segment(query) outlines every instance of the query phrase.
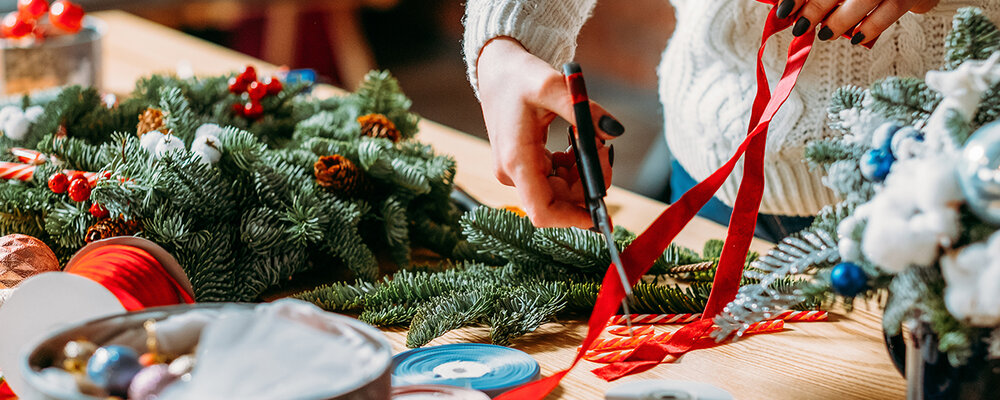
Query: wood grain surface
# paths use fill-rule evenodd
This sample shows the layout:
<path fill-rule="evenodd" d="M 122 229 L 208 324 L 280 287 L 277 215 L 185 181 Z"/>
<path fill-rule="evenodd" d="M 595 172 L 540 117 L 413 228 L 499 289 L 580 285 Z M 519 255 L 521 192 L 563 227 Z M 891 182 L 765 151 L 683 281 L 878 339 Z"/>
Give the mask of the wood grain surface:
<path fill-rule="evenodd" d="M 904 397 L 904 381 L 892 366 L 881 340 L 880 313 L 873 307 L 869 310 L 859 308 L 850 314 L 832 313 L 830 322 L 788 323 L 784 332 L 748 337 L 736 343 L 694 351 L 673 364 L 663 364 L 649 371 L 611 383 L 605 382 L 588 371 L 601 365 L 584 361 L 567 377 L 551 398 L 572 399 L 601 399 L 607 389 L 621 382 L 654 379 L 688 380 L 712 383 L 729 391 L 738 399 L 898 399 Z M 250 63 L 267 72 L 275 67 L 241 54 L 202 41 L 122 12 L 94 13 L 110 25 L 104 43 L 104 86 L 106 91 L 123 94 L 130 92 L 136 79 L 153 73 L 174 72 L 180 67 L 197 75 L 218 74 L 237 70 Z M 492 158 L 486 142 L 430 121 L 422 121 L 419 139 L 433 145 L 438 152 L 454 155 L 458 163 L 457 184 L 490 206 L 517 205 L 516 192 L 496 182 L 492 173 Z M 514 347 L 526 351 L 539 361 L 544 376 L 567 367 L 586 331 L 585 322 L 572 320 L 548 324 L 514 343 Z M 640 232 L 665 208 L 663 204 L 614 187 L 607 198 L 615 223 Z M 724 237 L 724 228 L 706 220 L 696 219 L 678 236 L 677 243 L 699 248 L 706 239 Z M 465 328 L 436 339 L 432 344 L 460 342 L 489 342 L 487 328 Z M 405 350 L 405 329 L 385 330 L 397 351 Z M 343 91 L 330 87 L 320 87 L 313 93 L 318 96 L 340 95 Z M 752 248 L 760 252 L 767 251 L 769 244 L 756 240 Z"/>

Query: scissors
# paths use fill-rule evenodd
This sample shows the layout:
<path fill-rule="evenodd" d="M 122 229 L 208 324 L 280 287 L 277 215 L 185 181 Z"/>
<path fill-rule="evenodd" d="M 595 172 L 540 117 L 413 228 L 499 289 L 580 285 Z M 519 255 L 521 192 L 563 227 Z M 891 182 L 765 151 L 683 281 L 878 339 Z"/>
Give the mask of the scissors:
<path fill-rule="evenodd" d="M 574 152 L 586 203 L 595 227 L 604 237 L 612 262 L 616 268 L 626 296 L 622 301 L 623 311 L 626 315 L 626 322 L 630 335 L 632 335 L 632 326 L 627 298 L 632 297 L 632 290 L 622 264 L 620 255 L 612 235 L 612 222 L 604 198 L 607 194 L 596 143 L 596 133 L 591 114 L 589 101 L 580 65 L 573 61 L 562 65 L 566 83 L 572 97 L 576 128 L 570 127 L 570 141 Z"/>

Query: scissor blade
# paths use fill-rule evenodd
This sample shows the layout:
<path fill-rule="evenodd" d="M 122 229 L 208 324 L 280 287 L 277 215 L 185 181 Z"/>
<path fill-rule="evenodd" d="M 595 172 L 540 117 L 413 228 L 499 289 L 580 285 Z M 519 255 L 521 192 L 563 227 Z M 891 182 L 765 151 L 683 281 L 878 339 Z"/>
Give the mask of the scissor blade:
<path fill-rule="evenodd" d="M 634 336 L 631 320 L 631 315 L 627 300 L 632 296 L 632 291 L 616 244 L 613 238 L 610 217 L 608 214 L 606 206 L 602 199 L 596 199 L 596 213 L 595 218 L 598 228 L 604 236 L 611 260 L 615 266 L 626 297 L 622 301 L 622 306 L 629 334 L 629 336 Z"/>

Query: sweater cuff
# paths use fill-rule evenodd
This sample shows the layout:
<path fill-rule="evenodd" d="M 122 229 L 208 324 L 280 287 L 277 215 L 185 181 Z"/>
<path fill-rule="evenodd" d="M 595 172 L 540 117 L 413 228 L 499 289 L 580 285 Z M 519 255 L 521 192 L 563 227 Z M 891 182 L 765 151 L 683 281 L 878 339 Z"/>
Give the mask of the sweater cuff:
<path fill-rule="evenodd" d="M 556 67 L 571 60 L 575 54 L 576 38 L 582 26 L 589 16 L 597 0 L 468 0 L 463 21 L 465 28 L 463 43 L 463 50 L 469 80 L 478 100 L 477 61 L 483 46 L 491 39 L 502 36 L 508 36 L 517 40 L 532 54 Z"/>

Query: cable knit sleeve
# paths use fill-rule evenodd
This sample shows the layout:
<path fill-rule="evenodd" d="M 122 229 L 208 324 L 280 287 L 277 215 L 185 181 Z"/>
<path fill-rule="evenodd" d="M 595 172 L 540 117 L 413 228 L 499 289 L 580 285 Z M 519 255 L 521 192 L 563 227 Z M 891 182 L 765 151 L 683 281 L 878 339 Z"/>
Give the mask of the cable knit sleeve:
<path fill-rule="evenodd" d="M 519 41 L 529 52 L 555 66 L 571 60 L 574 56 L 577 36 L 582 26 L 589 16 L 597 0 L 468 0 L 463 21 L 465 28 L 463 43 L 463 49 L 469 79 L 478 99 L 477 62 L 481 49 L 490 39 L 501 36 L 509 36 Z"/>

